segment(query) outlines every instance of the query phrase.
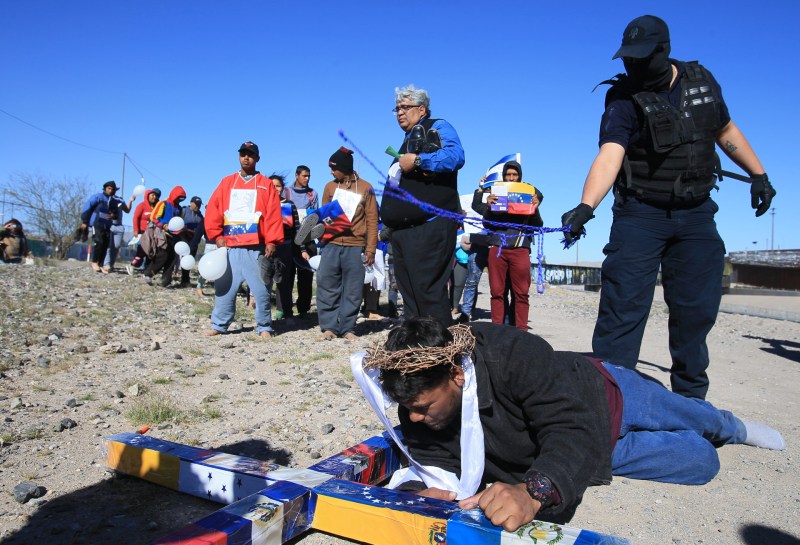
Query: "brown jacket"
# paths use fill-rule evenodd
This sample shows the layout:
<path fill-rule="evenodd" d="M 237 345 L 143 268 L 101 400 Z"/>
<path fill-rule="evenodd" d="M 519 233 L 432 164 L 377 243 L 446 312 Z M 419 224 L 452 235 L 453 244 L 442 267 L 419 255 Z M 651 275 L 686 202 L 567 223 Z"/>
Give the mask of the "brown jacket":
<path fill-rule="evenodd" d="M 330 203 L 337 188 L 353 192 L 362 195 L 361 201 L 357 208 L 352 220 L 352 228 L 336 236 L 328 243 L 343 246 L 357 246 L 364 247 L 364 253 L 374 256 L 376 251 L 378 235 L 378 209 L 373 187 L 365 180 L 360 178 L 351 183 L 332 181 L 327 183 L 323 191 L 322 205 Z"/>

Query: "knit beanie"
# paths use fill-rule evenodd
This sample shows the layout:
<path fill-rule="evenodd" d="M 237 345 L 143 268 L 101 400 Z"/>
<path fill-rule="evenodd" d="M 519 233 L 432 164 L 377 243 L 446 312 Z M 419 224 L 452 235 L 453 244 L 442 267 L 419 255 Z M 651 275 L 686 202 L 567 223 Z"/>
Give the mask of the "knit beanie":
<path fill-rule="evenodd" d="M 353 151 L 344 147 L 340 147 L 337 151 L 333 153 L 329 160 L 329 166 L 331 169 L 338 170 L 346 174 L 353 173 Z"/>

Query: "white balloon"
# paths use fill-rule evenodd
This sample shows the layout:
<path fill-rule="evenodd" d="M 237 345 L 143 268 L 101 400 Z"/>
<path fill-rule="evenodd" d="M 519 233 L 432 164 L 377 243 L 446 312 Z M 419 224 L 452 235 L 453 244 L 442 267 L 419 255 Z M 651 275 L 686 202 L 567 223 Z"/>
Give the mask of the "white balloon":
<path fill-rule="evenodd" d="M 321 259 L 321 255 L 315 255 L 308 260 L 309 264 L 314 271 L 318 269 Z"/>
<path fill-rule="evenodd" d="M 200 261 L 198 267 L 199 272 L 206 280 L 213 281 L 222 277 L 225 273 L 228 267 L 227 252 L 227 248 L 223 247 L 205 254 Z"/>
<path fill-rule="evenodd" d="M 185 270 L 191 270 L 195 265 L 195 258 L 190 255 L 183 255 L 180 260 L 180 267 Z"/>
<path fill-rule="evenodd" d="M 176 216 L 169 220 L 168 227 L 169 231 L 173 232 L 177 232 L 182 230 L 185 226 L 185 223 L 182 217 Z"/>
<path fill-rule="evenodd" d="M 134 197 L 140 197 L 145 193 L 146 189 L 147 188 L 143 185 L 139 185 L 135 186 L 132 193 Z"/>
<path fill-rule="evenodd" d="M 189 254 L 191 250 L 188 244 L 184 241 L 180 241 L 175 244 L 174 249 L 175 253 L 179 256 L 185 256 Z"/>

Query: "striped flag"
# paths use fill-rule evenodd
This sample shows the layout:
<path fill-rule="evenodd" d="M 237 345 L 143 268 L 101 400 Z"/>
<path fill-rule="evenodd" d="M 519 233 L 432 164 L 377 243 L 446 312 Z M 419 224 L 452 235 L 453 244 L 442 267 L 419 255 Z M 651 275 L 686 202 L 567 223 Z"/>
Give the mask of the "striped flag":
<path fill-rule="evenodd" d="M 483 188 L 490 187 L 496 182 L 503 181 L 503 167 L 506 162 L 513 160 L 521 164 L 521 153 L 516 153 L 514 154 L 506 155 L 499 160 L 488 169 L 486 173 L 486 177 L 482 184 L 481 184 Z"/>

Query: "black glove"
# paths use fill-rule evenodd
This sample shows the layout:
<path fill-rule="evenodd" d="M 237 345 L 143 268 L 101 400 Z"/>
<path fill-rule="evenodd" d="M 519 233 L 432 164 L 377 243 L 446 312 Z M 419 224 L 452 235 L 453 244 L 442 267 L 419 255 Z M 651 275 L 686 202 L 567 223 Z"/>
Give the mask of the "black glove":
<path fill-rule="evenodd" d="M 751 177 L 751 186 L 750 190 L 751 196 L 751 207 L 756 210 L 755 215 L 758 218 L 769 210 L 772 200 L 776 193 L 770 182 L 766 173 L 760 175 Z"/>
<path fill-rule="evenodd" d="M 561 218 L 562 223 L 562 227 L 571 226 L 570 231 L 564 232 L 564 236 L 568 244 L 575 240 L 579 239 L 583 232 L 584 224 L 594 217 L 592 206 L 582 203 L 575 208 L 563 214 Z"/>

